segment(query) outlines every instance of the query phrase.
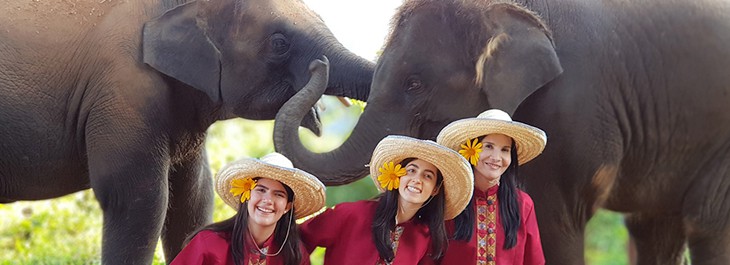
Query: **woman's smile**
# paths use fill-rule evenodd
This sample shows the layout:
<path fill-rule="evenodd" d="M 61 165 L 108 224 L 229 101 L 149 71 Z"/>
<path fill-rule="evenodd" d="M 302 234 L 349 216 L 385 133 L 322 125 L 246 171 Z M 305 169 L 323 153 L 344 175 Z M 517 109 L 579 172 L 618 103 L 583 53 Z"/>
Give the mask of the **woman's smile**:
<path fill-rule="evenodd" d="M 257 210 L 264 213 L 265 214 L 273 213 L 275 212 L 273 208 L 272 208 L 257 206 Z"/>
<path fill-rule="evenodd" d="M 475 181 L 475 185 L 479 189 L 483 191 L 498 183 L 502 175 L 507 169 L 511 163 L 511 151 L 512 140 L 513 139 L 503 134 L 496 133 L 485 136 L 481 142 L 483 146 L 481 153 L 479 155 L 479 159 L 474 169 Z"/>
<path fill-rule="evenodd" d="M 278 181 L 266 178 L 261 178 L 257 180 L 257 185 L 252 191 L 250 200 L 248 204 L 248 209 L 250 217 L 249 226 L 255 225 L 261 227 L 273 227 L 290 206 L 287 197 L 287 192 L 283 185 Z"/>
<path fill-rule="evenodd" d="M 421 194 L 422 192 L 421 188 L 417 187 L 413 185 L 407 185 L 407 191 L 414 193 Z"/>
<path fill-rule="evenodd" d="M 406 175 L 401 177 L 399 190 L 401 206 L 408 205 L 419 207 L 433 195 L 437 180 L 437 175 L 438 169 L 432 164 L 423 160 L 416 159 L 406 164 Z"/>

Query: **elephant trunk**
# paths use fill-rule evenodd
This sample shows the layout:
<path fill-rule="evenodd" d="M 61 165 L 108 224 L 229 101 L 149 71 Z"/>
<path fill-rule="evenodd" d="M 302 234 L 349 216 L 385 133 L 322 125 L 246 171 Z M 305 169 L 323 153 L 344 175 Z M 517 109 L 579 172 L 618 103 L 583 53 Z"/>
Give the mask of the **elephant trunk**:
<path fill-rule="evenodd" d="M 283 105 L 276 117 L 274 132 L 274 142 L 276 150 L 289 158 L 295 166 L 316 176 L 327 185 L 343 185 L 357 180 L 369 174 L 368 164 L 372 153 L 372 148 L 383 138 L 393 131 L 385 124 L 402 124 L 395 121 L 389 121 L 387 115 L 377 115 L 372 111 L 365 111 L 355 128 L 353 133 L 344 144 L 331 152 L 323 153 L 313 153 L 304 147 L 299 137 L 298 126 L 305 113 L 314 105 L 324 92 L 328 79 L 328 66 L 326 62 L 314 61 L 310 66 L 311 78 L 304 88 Z"/>
<path fill-rule="evenodd" d="M 367 60 L 353 53 L 348 50 L 338 42 L 327 50 L 334 51 L 326 54 L 331 63 L 332 67 L 330 76 L 329 85 L 324 93 L 328 95 L 347 97 L 363 101 L 367 100 L 369 93 L 374 70 L 374 63 Z"/>

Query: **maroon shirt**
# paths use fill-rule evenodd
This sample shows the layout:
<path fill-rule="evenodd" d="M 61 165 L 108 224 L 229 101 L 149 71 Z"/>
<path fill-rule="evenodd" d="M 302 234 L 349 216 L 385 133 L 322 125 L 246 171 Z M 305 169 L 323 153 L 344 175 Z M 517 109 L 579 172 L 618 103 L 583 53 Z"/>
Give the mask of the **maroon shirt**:
<path fill-rule="evenodd" d="M 202 264 L 209 265 L 209 264 L 224 265 L 234 264 L 233 258 L 230 252 L 230 242 L 227 235 L 222 232 L 215 232 L 208 230 L 203 230 L 196 235 L 175 258 L 170 265 L 198 265 Z M 250 248 L 244 251 L 244 264 L 284 265 L 282 254 L 272 257 L 260 255 L 258 251 L 250 238 L 246 240 L 246 244 Z M 278 246 L 274 246 L 273 241 L 273 235 L 263 245 L 262 249 L 269 247 L 269 253 L 274 253 L 279 250 Z M 310 265 L 309 256 L 301 243 L 300 250 L 302 254 L 302 259 L 299 265 Z M 265 263 L 262 263 L 263 259 L 265 259 Z M 292 238 L 287 239 L 292 241 Z"/>
<path fill-rule="evenodd" d="M 333 208 L 327 210 L 300 225 L 301 238 L 309 252 L 318 246 L 326 248 L 324 263 L 337 265 L 346 264 L 359 264 L 374 265 L 379 261 L 380 257 L 373 240 L 371 229 L 378 201 L 357 201 L 359 202 L 342 203 Z M 414 223 L 413 220 L 399 224 L 403 228 L 392 264 L 429 264 L 433 262 L 428 254 L 431 242 L 429 229 L 427 225 Z"/>
<path fill-rule="evenodd" d="M 526 265 L 545 264 L 533 202 L 529 195 L 518 189 L 518 200 L 520 204 L 520 215 L 521 223 L 517 235 L 517 244 L 512 248 L 507 250 L 503 249 L 504 239 L 504 229 L 500 217 L 498 204 L 496 200 L 491 203 L 494 207 L 495 227 L 489 227 L 488 216 L 489 210 L 483 211 L 491 205 L 487 202 L 490 196 L 497 197 L 498 185 L 488 189 L 486 193 L 475 189 L 472 200 L 475 208 L 475 225 L 470 242 L 449 240 L 449 246 L 444 256 L 441 260 L 441 264 L 490 264 L 503 265 L 522 264 Z M 454 220 L 445 222 L 449 238 L 453 238 L 455 226 Z M 488 258 L 490 243 L 495 252 L 493 257 Z M 488 236 L 493 230 L 496 234 L 496 240 L 490 240 Z M 483 207 L 481 221 L 479 211 L 479 204 Z M 477 243 L 480 238 L 485 239 L 480 247 Z M 478 257 L 481 252 L 483 258 Z"/>

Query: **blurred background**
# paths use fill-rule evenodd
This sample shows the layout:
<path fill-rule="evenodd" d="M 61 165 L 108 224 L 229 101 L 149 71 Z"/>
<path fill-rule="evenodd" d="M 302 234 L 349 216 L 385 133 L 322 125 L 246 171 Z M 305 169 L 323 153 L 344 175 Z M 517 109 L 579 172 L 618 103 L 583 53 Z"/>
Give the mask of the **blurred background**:
<path fill-rule="evenodd" d="M 100 264 L 102 216 L 92 192 L 88 190 L 52 200 L 0 204 L 0 264 Z M 338 39 L 349 49 L 367 59 L 375 61 L 387 34 L 389 21 L 401 1 L 389 0 L 304 0 L 310 7 L 321 16 Z M 240 158 L 253 157 L 257 158 L 274 151 L 272 139 L 273 121 L 254 121 L 239 119 L 216 122 L 209 130 L 206 146 L 210 161 L 211 170 L 214 174 L 226 163 Z M 614 265 L 627 264 L 627 235 L 621 215 L 600 210 L 588 225 L 586 235 L 586 263 L 590 265 Z M 313 151 L 327 151 L 335 148 L 348 137 L 364 105 L 360 102 L 347 109 L 335 98 L 325 96 L 320 103 L 322 107 L 323 136 L 318 138 L 304 129 L 299 130 L 304 144 Z M 327 205 L 331 206 L 340 202 L 369 199 L 377 192 L 368 177 L 351 184 L 327 189 Z M 216 196 L 214 221 L 219 221 L 230 217 L 235 213 Z M 313 264 L 322 264 L 323 249 L 318 249 L 311 257 Z M 160 245 L 158 244 L 154 264 L 165 264 Z M 550 239 L 542 239 L 549 244 Z"/>

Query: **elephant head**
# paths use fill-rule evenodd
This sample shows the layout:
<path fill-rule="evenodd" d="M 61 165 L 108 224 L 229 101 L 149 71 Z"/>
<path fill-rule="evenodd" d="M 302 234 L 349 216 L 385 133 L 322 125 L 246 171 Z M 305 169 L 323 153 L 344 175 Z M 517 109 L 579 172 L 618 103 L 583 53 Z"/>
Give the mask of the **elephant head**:
<path fill-rule="evenodd" d="M 550 31 L 537 15 L 522 7 L 508 3 L 491 3 L 457 4 L 448 2 L 465 2 L 456 0 L 430 0 L 426 1 L 406 1 L 393 20 L 392 31 L 376 67 L 371 90 L 366 107 L 352 134 L 342 146 L 328 153 L 314 154 L 301 145 L 296 129 L 304 111 L 310 108 L 324 89 L 325 82 L 321 81 L 325 67 L 314 67 L 314 81 L 303 89 L 302 94 L 294 97 L 284 106 L 276 120 L 274 137 L 276 149 L 290 158 L 296 166 L 314 174 L 329 185 L 340 185 L 359 179 L 367 174 L 366 165 L 376 144 L 387 135 L 394 134 L 433 139 L 446 124 L 461 118 L 472 117 L 489 108 L 500 108 L 511 114 L 524 99 L 560 74 L 562 70 L 555 51 Z M 311 88 L 313 92 L 303 93 Z"/>
<path fill-rule="evenodd" d="M 339 43 L 320 18 L 300 0 L 197 0 L 179 6 L 168 11 L 161 16 L 145 24 L 143 36 L 143 59 L 145 63 L 164 74 L 205 93 L 213 103 L 221 106 L 222 118 L 241 117 L 249 119 L 273 119 L 283 103 L 292 96 L 307 82 L 309 75 L 307 68 L 309 62 L 324 55 L 331 59 L 333 66 L 332 79 L 325 93 L 330 95 L 343 96 L 366 100 L 373 71 L 373 63 L 351 53 Z M 318 133 L 315 123 L 316 114 L 310 109 L 304 123 L 309 128 Z"/>

